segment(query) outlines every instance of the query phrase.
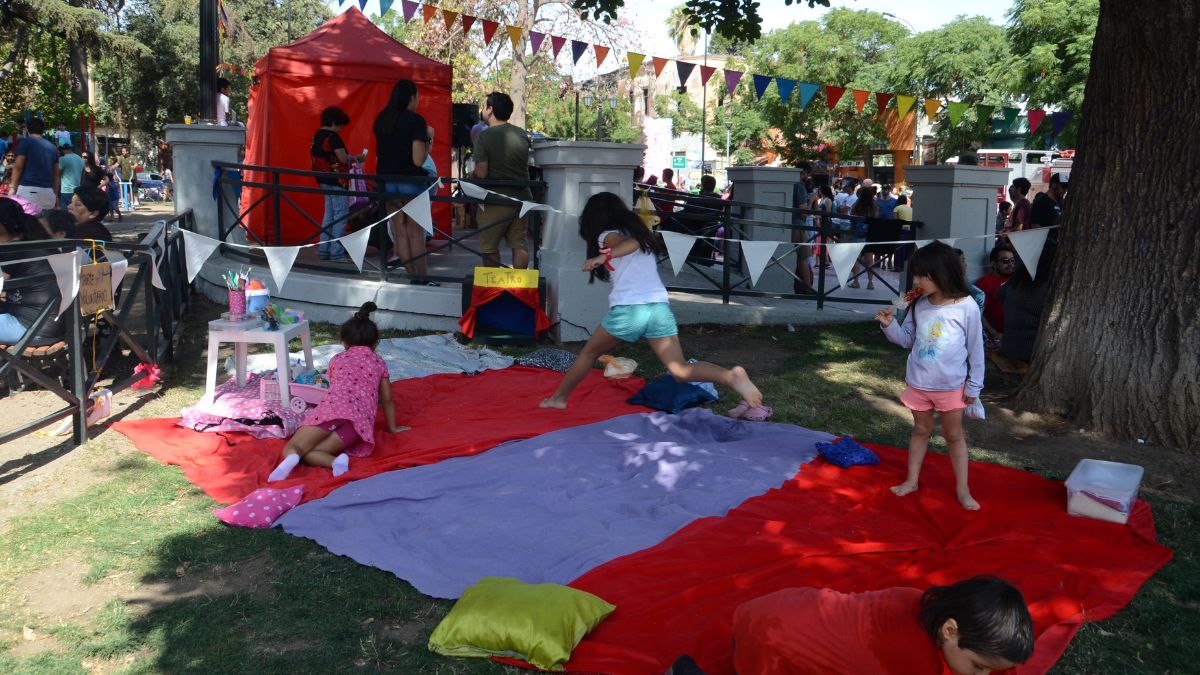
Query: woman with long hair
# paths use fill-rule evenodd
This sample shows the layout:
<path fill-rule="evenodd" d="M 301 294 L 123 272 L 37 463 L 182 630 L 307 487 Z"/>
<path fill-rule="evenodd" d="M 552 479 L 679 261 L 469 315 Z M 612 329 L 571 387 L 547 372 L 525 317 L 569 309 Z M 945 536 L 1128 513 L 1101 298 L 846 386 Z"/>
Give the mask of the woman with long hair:
<path fill-rule="evenodd" d="M 876 218 L 878 211 L 875 198 L 875 189 L 872 185 L 858 188 L 857 199 L 851 209 L 849 214 L 863 218 Z M 874 278 L 870 269 L 874 262 L 874 253 L 862 253 L 852 270 L 852 275 L 858 275 L 861 271 L 865 271 L 867 275 L 867 290 L 874 290 Z M 867 220 L 857 220 L 852 223 L 856 233 L 861 237 L 860 241 L 866 241 L 869 225 Z M 860 288 L 856 277 L 849 282 L 848 286 L 852 288 Z"/>
<path fill-rule="evenodd" d="M 417 87 L 411 80 L 401 79 L 395 84 L 387 104 L 376 117 L 373 127 L 376 139 L 377 173 L 387 176 L 419 178 L 421 180 L 406 180 L 388 181 L 384 188 L 391 198 L 386 205 L 389 213 L 397 210 L 428 187 L 427 175 L 422 168 L 428 153 L 427 125 L 423 117 L 415 112 L 419 99 Z M 391 219 L 389 226 L 394 247 L 392 260 L 399 260 L 410 276 L 423 277 L 427 272 L 427 261 L 421 256 L 425 250 L 425 233 L 421 226 L 404 214 L 397 212 Z M 411 283 L 423 283 L 420 279 L 414 278 Z"/>

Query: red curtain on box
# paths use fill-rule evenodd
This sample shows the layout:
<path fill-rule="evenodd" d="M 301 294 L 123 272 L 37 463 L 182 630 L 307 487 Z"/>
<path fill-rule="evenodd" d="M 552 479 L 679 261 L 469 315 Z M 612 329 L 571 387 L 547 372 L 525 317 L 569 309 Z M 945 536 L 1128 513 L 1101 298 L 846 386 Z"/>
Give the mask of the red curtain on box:
<path fill-rule="evenodd" d="M 535 316 L 535 337 L 540 335 L 551 326 L 551 322 L 540 306 L 539 292 L 537 288 L 507 288 L 481 287 L 477 285 L 472 288 L 471 303 L 459 321 L 463 334 L 472 339 L 476 328 L 476 309 L 490 302 L 498 297 L 504 292 L 509 294 L 534 310 Z"/>

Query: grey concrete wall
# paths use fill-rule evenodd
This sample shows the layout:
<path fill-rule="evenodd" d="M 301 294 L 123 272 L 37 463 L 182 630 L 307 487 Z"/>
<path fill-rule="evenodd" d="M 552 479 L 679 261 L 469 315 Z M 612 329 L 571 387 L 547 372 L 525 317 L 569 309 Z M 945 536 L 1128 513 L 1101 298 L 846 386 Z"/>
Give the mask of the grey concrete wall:
<path fill-rule="evenodd" d="M 732 200 L 778 207 L 793 207 L 793 192 L 795 184 L 801 181 L 801 171 L 795 168 L 773 167 L 729 167 L 728 177 L 733 184 Z M 758 291 L 792 292 L 794 278 L 778 266 L 769 265 L 753 288 Z M 765 226 L 748 226 L 746 234 L 751 241 L 762 241 L 773 240 L 791 243 L 791 230 Z M 745 219 L 772 223 L 791 224 L 791 214 L 761 209 L 748 209 L 740 216 Z M 781 264 L 788 270 L 795 270 L 796 253 L 791 253 L 782 258 Z M 776 257 L 785 251 L 785 247 L 781 246 L 776 250 Z"/>
<path fill-rule="evenodd" d="M 997 188 L 1006 184 L 1009 174 L 1006 168 L 947 164 L 906 167 L 907 180 L 914 192 L 913 199 L 914 219 L 926 225 L 915 234 L 917 239 L 960 238 L 994 234 Z M 993 237 L 960 240 L 954 245 L 963 250 L 968 262 L 967 278 L 972 281 L 987 272 L 989 265 L 987 257 L 993 245 Z"/>
<path fill-rule="evenodd" d="M 175 208 L 177 214 L 191 207 L 195 215 L 197 232 L 206 236 L 218 238 L 218 202 L 213 199 L 213 175 L 212 160 L 238 162 L 240 151 L 245 143 L 245 127 L 225 127 L 197 124 L 167 124 L 165 128 L 165 139 L 171 147 L 175 188 Z"/>

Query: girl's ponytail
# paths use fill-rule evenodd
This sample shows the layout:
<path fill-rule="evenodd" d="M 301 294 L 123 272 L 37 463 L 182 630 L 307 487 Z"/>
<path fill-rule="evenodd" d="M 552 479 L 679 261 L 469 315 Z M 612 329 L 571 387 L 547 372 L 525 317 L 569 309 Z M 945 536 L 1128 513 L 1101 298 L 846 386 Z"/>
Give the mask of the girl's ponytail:
<path fill-rule="evenodd" d="M 374 302 L 368 301 L 361 306 L 350 319 L 342 325 L 340 334 L 341 340 L 347 347 L 365 346 L 374 349 L 379 340 L 379 332 L 375 323 L 369 318 L 370 314 L 378 309 Z"/>

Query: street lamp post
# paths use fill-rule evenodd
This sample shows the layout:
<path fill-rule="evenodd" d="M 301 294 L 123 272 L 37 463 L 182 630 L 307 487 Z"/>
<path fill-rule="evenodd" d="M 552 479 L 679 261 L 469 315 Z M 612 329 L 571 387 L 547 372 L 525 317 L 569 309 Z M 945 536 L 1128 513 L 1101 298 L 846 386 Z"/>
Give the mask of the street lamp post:
<path fill-rule="evenodd" d="M 574 140 L 578 141 L 579 125 L 579 113 L 580 93 L 578 89 L 575 90 L 575 117 Z"/>

